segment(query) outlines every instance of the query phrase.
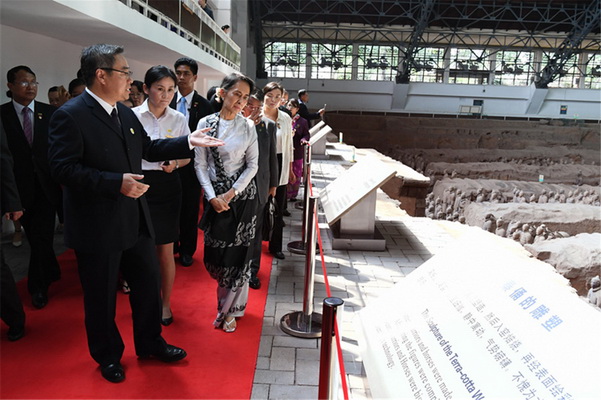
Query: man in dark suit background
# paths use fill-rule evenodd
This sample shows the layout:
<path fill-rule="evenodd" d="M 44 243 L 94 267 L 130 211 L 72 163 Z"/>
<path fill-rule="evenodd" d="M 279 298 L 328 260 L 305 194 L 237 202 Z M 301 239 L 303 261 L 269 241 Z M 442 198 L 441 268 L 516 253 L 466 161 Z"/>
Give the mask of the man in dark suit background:
<path fill-rule="evenodd" d="M 56 211 L 60 201 L 60 187 L 51 177 L 48 162 L 48 128 L 51 117 L 56 109 L 50 105 L 33 100 L 37 95 L 38 85 L 35 74 L 29 67 L 21 65 L 10 69 L 7 74 L 7 83 L 12 101 L 1 105 L 0 111 L 9 149 L 14 161 L 13 169 L 19 194 L 24 211 L 21 221 L 31 248 L 28 275 L 28 290 L 32 297 L 32 304 L 37 308 L 44 308 L 48 302 L 48 288 L 52 282 L 60 279 L 60 269 L 53 246 Z"/>
<path fill-rule="evenodd" d="M 180 225 L 179 240 L 174 247 L 179 254 L 180 263 L 184 266 L 191 266 L 193 262 L 193 256 L 197 248 L 198 226 L 201 191 L 201 187 L 194 170 L 194 151 L 189 155 L 192 161 L 177 171 L 180 177 L 182 185 L 182 201 L 180 215 Z M 178 94 L 174 96 L 170 106 L 185 115 L 191 132 L 195 131 L 200 119 L 214 112 L 208 100 L 198 94 L 194 88 L 198 72 L 198 66 L 195 60 L 185 57 L 177 60 L 174 65 L 177 78 Z"/>
<path fill-rule="evenodd" d="M 115 322 L 117 282 L 121 263 L 123 276 L 131 288 L 129 299 L 132 311 L 135 351 L 140 358 L 153 357 L 165 362 L 179 361 L 188 355 L 183 349 L 167 344 L 161 335 L 161 307 L 159 265 L 155 249 L 153 229 L 144 192 L 149 188 L 143 182 L 141 160 L 156 161 L 187 158 L 193 146 L 221 145 L 221 141 L 207 137 L 199 130 L 188 137 L 151 141 L 135 114 L 120 102 L 128 99 L 132 73 L 120 46 L 101 44 L 84 48 L 81 58 L 81 68 L 87 87 L 84 93 L 62 106 L 53 116 L 49 136 L 49 156 L 52 173 L 64 187 L 65 219 L 65 242 L 75 250 L 84 297 L 85 323 L 90 354 L 99 365 L 102 376 L 110 382 L 116 383 L 125 380 L 125 373 L 120 361 L 125 347 Z"/>
<path fill-rule="evenodd" d="M 325 108 L 323 108 L 314 113 L 309 112 L 306 104 L 309 100 L 309 94 L 306 89 L 302 89 L 298 91 L 299 109 L 298 114 L 309 122 L 312 120 L 321 119 L 325 112 Z"/>
<path fill-rule="evenodd" d="M 25 315 L 22 304 L 11 269 L 5 261 L 4 252 L 0 252 L 0 317 L 9 327 L 7 336 L 10 341 L 16 341 L 23 337 L 25 333 Z M 7 144 L 5 132 L 1 124 L 0 127 L 0 216 L 15 221 L 22 217 L 23 213 L 13 171 L 13 163 L 12 156 Z"/>
<path fill-rule="evenodd" d="M 257 276 L 260 267 L 262 240 L 262 232 L 264 213 L 267 201 L 269 196 L 275 196 L 279 178 L 276 142 L 276 128 L 275 124 L 262 116 L 262 109 L 263 95 L 262 91 L 258 90 L 251 94 L 247 104 L 243 110 L 243 115 L 254 122 L 257 136 L 259 150 L 258 169 L 255 180 L 257 186 L 258 202 L 257 218 L 255 239 L 249 250 L 252 252 L 251 265 L 251 277 L 249 281 L 249 286 L 254 289 L 259 289 L 261 285 L 260 281 Z"/>

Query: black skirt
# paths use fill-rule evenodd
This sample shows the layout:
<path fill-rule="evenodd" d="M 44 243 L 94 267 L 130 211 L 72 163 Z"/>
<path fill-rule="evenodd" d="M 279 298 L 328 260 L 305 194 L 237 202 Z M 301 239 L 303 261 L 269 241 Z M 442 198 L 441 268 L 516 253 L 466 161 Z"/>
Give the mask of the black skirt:
<path fill-rule="evenodd" d="M 157 245 L 171 243 L 177 241 L 179 237 L 179 225 L 182 193 L 181 182 L 177 173 L 166 173 L 162 171 L 150 170 L 143 170 L 144 182 L 150 186 L 145 195 L 149 206 L 150 214 L 155 234 L 155 242 Z"/>

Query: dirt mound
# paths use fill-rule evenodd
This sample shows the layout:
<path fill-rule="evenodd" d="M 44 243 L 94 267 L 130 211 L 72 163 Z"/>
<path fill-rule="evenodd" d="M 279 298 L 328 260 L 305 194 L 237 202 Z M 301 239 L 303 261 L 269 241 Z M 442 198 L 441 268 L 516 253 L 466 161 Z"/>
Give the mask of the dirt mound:
<path fill-rule="evenodd" d="M 591 234 L 585 234 L 583 233 L 569 238 L 549 240 L 525 246 L 534 256 L 554 266 L 562 275 L 570 280 L 572 285 L 577 291 L 579 295 L 586 296 L 589 288 L 588 284 L 593 276 L 601 275 L 601 234 L 597 233 Z"/>

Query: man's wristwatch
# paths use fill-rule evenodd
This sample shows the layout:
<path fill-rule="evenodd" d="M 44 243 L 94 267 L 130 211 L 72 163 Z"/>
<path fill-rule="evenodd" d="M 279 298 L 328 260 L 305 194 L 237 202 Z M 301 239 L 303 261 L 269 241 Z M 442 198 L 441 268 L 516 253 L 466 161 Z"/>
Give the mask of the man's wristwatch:
<path fill-rule="evenodd" d="M 234 190 L 234 196 L 238 196 L 239 192 L 235 189 Z"/>

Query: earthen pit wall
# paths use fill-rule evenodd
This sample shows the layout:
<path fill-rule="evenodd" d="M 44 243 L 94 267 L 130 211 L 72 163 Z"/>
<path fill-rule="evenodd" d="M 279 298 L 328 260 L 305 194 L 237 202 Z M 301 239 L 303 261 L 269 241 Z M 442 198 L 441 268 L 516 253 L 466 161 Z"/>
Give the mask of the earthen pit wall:
<path fill-rule="evenodd" d="M 384 154 L 390 154 L 390 149 L 456 149 L 460 150 L 493 149 L 509 150 L 514 149 L 565 147 L 576 150 L 592 150 L 595 155 L 601 148 L 601 130 L 599 124 L 568 120 L 541 120 L 537 121 L 458 118 L 438 118 L 419 116 L 403 116 L 378 113 L 346 113 L 326 113 L 326 121 L 333 129 L 333 133 L 343 132 L 343 142 L 364 148 L 373 148 Z M 479 161 L 477 152 L 473 152 L 470 158 L 461 161 Z M 599 158 L 585 161 L 599 163 Z"/>

